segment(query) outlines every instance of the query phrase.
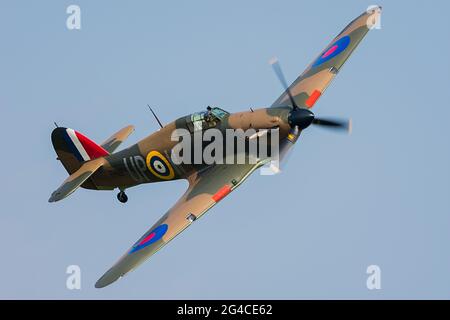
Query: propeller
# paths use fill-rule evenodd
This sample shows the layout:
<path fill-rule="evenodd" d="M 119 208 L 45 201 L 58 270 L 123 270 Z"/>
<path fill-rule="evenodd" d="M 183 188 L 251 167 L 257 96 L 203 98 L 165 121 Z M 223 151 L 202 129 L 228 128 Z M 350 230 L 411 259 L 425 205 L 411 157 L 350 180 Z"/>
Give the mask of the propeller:
<path fill-rule="evenodd" d="M 338 130 L 342 130 L 346 132 L 351 133 L 352 125 L 351 119 L 343 120 L 345 119 L 333 119 L 319 118 L 315 118 L 312 123 L 312 124 L 325 127 L 328 128 Z"/>
<path fill-rule="evenodd" d="M 289 98 L 294 109 L 297 109 L 298 107 L 290 91 L 287 83 L 278 60 L 275 56 L 269 62 L 272 66 L 273 69 L 286 92 L 289 97 Z"/>
<path fill-rule="evenodd" d="M 293 109 L 290 114 L 288 119 L 291 126 L 288 136 L 286 140 L 282 141 L 279 147 L 279 154 L 278 159 L 285 162 L 287 157 L 298 138 L 302 129 L 310 125 L 313 120 L 314 120 L 314 116 L 312 112 L 308 110 L 299 108 L 292 95 L 291 91 L 290 91 L 279 62 L 277 58 L 273 57 L 269 62 L 288 96 L 292 105 Z M 271 171 L 275 173 L 280 173 L 280 162 L 278 161 L 271 164 L 270 167 Z"/>
<path fill-rule="evenodd" d="M 343 130 L 349 132 L 351 131 L 351 120 L 316 118 L 315 115 L 309 109 L 303 108 L 299 108 L 287 84 L 285 77 L 278 60 L 275 56 L 269 62 L 272 66 L 274 71 L 288 96 L 293 107 L 293 109 L 290 113 L 288 119 L 290 125 L 293 129 L 296 126 L 301 129 L 305 129 L 311 124 L 329 128 L 330 129 Z"/>
<path fill-rule="evenodd" d="M 286 158 L 286 156 L 297 140 L 302 130 L 310 126 L 311 124 L 338 131 L 345 131 L 349 133 L 351 132 L 351 120 L 316 118 L 313 112 L 306 108 L 299 108 L 288 86 L 283 72 L 278 60 L 275 56 L 269 62 L 288 96 L 293 108 L 290 112 L 288 117 L 288 121 L 291 128 L 287 138 L 280 146 L 279 158 L 282 160 Z M 279 168 L 272 168 L 272 171 L 279 172 Z"/>

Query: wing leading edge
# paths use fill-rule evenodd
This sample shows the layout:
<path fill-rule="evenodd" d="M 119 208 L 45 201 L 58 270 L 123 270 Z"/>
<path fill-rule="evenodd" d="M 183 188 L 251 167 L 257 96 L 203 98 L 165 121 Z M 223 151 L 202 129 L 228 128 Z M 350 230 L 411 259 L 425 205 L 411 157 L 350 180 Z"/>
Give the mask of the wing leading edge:
<path fill-rule="evenodd" d="M 115 265 L 111 268 L 99 279 L 95 285 L 96 288 L 101 288 L 110 284 L 134 269 L 155 253 L 184 230 L 237 187 L 253 172 L 266 163 L 264 161 L 256 164 L 217 165 L 194 175 L 189 178 L 189 186 L 187 190 L 174 206 L 143 235 L 119 260 Z"/>

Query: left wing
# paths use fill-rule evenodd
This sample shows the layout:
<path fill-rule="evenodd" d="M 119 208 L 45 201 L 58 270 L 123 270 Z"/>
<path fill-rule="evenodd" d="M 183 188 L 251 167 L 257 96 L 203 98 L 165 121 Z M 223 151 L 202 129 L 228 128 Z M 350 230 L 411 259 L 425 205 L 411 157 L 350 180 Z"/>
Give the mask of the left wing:
<path fill-rule="evenodd" d="M 190 225 L 194 221 L 199 218 L 218 202 L 236 188 L 253 172 L 268 161 L 262 161 L 255 164 L 235 164 L 231 165 L 223 164 L 219 164 L 209 168 L 202 172 L 197 173 L 189 178 L 189 188 L 173 207 L 123 255 L 117 263 L 110 269 L 96 282 L 95 287 L 100 288 L 107 286 L 138 266 L 155 253 Z"/>

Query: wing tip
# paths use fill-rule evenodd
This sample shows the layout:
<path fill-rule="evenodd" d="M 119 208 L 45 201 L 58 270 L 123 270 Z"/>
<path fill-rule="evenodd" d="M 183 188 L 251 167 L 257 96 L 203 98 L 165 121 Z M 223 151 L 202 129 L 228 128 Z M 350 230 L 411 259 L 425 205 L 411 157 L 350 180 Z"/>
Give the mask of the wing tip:
<path fill-rule="evenodd" d="M 48 200 L 49 203 L 51 203 L 59 201 L 63 199 L 65 197 L 62 197 L 60 192 L 54 191 L 51 195 L 49 199 Z"/>
<path fill-rule="evenodd" d="M 372 8 L 375 10 L 382 11 L 382 9 L 383 9 L 381 5 L 374 5 Z"/>
<path fill-rule="evenodd" d="M 97 289 L 103 288 L 113 283 L 122 277 L 118 276 L 120 277 L 108 277 L 108 273 L 107 271 L 100 279 L 99 278 L 95 284 L 95 288 L 99 288 Z"/>
<path fill-rule="evenodd" d="M 100 289 L 105 287 L 109 285 L 110 284 L 105 284 L 100 282 L 100 278 L 95 284 L 95 288 Z"/>
<path fill-rule="evenodd" d="M 382 13 L 382 6 L 378 5 L 372 5 L 371 7 L 370 5 L 366 11 L 369 20 L 367 20 L 366 24 L 369 29 L 373 29 L 374 27 L 378 26 L 380 22 L 380 18 Z"/>

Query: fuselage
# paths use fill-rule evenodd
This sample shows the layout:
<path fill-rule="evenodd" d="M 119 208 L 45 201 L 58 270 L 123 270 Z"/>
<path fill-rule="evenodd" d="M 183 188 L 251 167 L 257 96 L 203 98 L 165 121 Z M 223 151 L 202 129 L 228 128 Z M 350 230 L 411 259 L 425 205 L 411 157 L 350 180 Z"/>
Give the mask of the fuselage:
<path fill-rule="evenodd" d="M 273 129 L 278 128 L 278 136 L 280 140 L 285 139 L 290 129 L 288 122 L 288 115 L 292 107 L 278 107 L 276 108 L 263 108 L 230 114 L 218 108 L 213 108 L 211 112 L 205 111 L 182 117 L 168 124 L 130 147 L 105 157 L 108 163 L 92 176 L 92 180 L 98 189 L 129 188 L 140 184 L 188 178 L 191 174 L 211 165 L 207 163 L 183 163 L 175 164 L 171 157 L 172 149 L 180 142 L 172 137 L 175 130 L 180 129 L 188 135 L 194 141 L 194 134 L 213 128 L 220 130 L 223 134 L 228 129 L 241 129 L 245 131 L 251 129 L 258 131 L 266 129 Z M 206 147 L 209 143 L 204 143 L 202 148 Z M 228 143 L 224 138 L 224 144 Z"/>

